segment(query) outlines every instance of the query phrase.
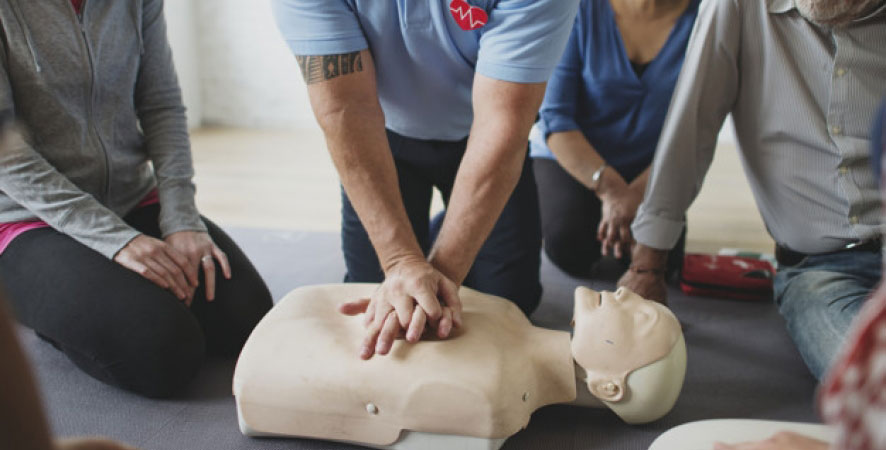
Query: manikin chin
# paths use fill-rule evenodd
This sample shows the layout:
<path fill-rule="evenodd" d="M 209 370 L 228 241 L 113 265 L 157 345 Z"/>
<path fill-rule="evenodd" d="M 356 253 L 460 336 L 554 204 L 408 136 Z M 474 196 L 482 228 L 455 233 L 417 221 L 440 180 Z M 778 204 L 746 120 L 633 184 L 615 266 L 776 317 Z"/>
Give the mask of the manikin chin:
<path fill-rule="evenodd" d="M 343 441 L 379 448 L 414 449 L 498 449 L 506 439 L 526 427 L 534 410 L 556 402 L 608 408 L 626 422 L 634 424 L 655 421 L 672 409 L 682 387 L 686 366 L 686 349 L 678 320 L 665 306 L 643 299 L 627 289 L 600 293 L 581 287 L 575 291 L 574 334 L 535 327 L 511 301 L 461 288 L 464 326 L 446 340 L 424 340 L 414 344 L 398 340 L 389 355 L 364 361 L 357 357 L 364 331 L 361 318 L 341 315 L 336 307 L 344 301 L 368 297 L 378 285 L 345 284 L 302 287 L 290 293 L 256 327 L 243 350 L 235 371 L 233 388 L 242 432 L 250 436 L 291 436 Z"/>

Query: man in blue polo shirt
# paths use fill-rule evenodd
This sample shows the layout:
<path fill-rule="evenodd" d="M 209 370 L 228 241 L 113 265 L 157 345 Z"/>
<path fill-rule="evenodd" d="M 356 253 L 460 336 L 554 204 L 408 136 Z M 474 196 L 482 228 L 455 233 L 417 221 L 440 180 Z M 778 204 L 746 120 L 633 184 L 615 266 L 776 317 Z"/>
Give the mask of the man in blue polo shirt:
<path fill-rule="evenodd" d="M 279 27 L 299 63 L 316 118 L 323 130 L 343 187 L 342 236 L 348 282 L 383 282 L 372 298 L 343 306 L 343 313 L 366 312 L 367 333 L 360 352 L 363 359 L 388 352 L 398 332 L 403 331 L 410 342 L 418 341 L 427 323 L 443 339 L 462 321 L 457 286 L 462 284 L 512 300 L 528 315 L 537 306 L 541 293 L 538 273 L 541 241 L 536 189 L 527 153 L 527 137 L 543 96 L 545 83 L 563 51 L 577 11 L 578 0 L 274 0 L 274 9 Z M 438 187 L 447 205 L 446 216 L 433 243 L 429 229 L 429 207 L 433 188 Z"/>

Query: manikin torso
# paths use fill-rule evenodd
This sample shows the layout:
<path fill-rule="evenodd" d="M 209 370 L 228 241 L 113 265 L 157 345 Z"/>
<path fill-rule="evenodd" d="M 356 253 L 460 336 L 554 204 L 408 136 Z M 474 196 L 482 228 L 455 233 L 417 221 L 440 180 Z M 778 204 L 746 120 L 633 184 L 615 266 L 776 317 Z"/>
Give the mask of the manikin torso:
<path fill-rule="evenodd" d="M 378 285 L 346 284 L 303 287 L 291 292 L 258 324 L 243 350 L 233 380 L 242 431 L 250 435 L 298 436 L 354 442 L 377 447 L 410 448 L 402 443 L 406 434 L 426 433 L 430 436 L 460 436 L 488 442 L 480 448 L 494 448 L 528 424 L 531 413 L 544 405 L 569 402 L 610 407 L 626 421 L 634 423 L 655 420 L 671 408 L 679 392 L 685 370 L 685 347 L 677 320 L 665 307 L 643 300 L 629 291 L 599 294 L 583 287 L 576 291 L 575 338 L 571 343 L 569 333 L 534 327 L 512 302 L 465 288 L 461 288 L 464 326 L 446 340 L 424 340 L 412 345 L 399 339 L 389 354 L 364 361 L 357 356 L 364 332 L 361 318 L 342 315 L 336 309 L 342 302 L 370 296 Z"/>

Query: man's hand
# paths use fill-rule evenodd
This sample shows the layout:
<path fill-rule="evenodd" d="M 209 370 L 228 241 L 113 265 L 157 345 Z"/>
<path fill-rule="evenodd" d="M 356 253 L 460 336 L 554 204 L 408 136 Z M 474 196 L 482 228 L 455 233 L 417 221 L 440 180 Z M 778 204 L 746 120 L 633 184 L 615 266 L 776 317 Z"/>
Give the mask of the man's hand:
<path fill-rule="evenodd" d="M 55 450 L 136 450 L 136 448 L 113 441 L 104 439 L 88 438 L 79 438 L 75 439 L 66 439 L 58 441 L 55 446 Z"/>
<path fill-rule="evenodd" d="M 720 443 L 716 443 L 713 450 L 827 450 L 830 446 L 828 443 L 792 432 L 779 432 L 767 440 L 756 442 L 749 442 L 730 445 Z"/>
<path fill-rule="evenodd" d="M 187 278 L 189 263 L 188 259 L 180 252 L 163 241 L 141 234 L 132 240 L 113 257 L 114 261 L 146 278 L 162 288 L 170 290 L 182 301 L 186 301 L 191 297 L 193 289 Z"/>
<path fill-rule="evenodd" d="M 361 359 L 369 359 L 376 353 L 383 355 L 387 354 L 393 345 L 394 340 L 403 330 L 409 343 L 419 341 L 427 324 L 437 329 L 437 337 L 444 339 L 449 336 L 453 326 L 458 327 L 462 326 L 461 305 L 455 284 L 424 260 L 400 262 L 389 270 L 384 281 L 370 298 L 343 304 L 340 308 L 341 312 L 348 315 L 365 314 L 364 323 L 368 331 L 361 346 L 360 355 Z"/>
<path fill-rule="evenodd" d="M 214 243 L 207 232 L 182 231 L 171 234 L 165 238 L 166 243 L 171 247 L 187 258 L 186 274 L 191 285 L 187 302 L 189 306 L 193 299 L 193 293 L 198 285 L 198 272 L 201 267 L 204 272 L 205 291 L 207 300 L 212 301 L 215 297 L 216 273 L 215 265 L 213 260 L 217 261 L 226 279 L 231 279 L 231 272 L 230 265 L 225 253 Z"/>
<path fill-rule="evenodd" d="M 644 298 L 662 303 L 667 305 L 667 298 L 665 276 L 668 251 L 658 250 L 638 243 L 634 247 L 631 266 L 628 270 L 619 280 L 617 285 L 627 287 Z"/>
<path fill-rule="evenodd" d="M 619 259 L 627 255 L 633 243 L 630 226 L 643 199 L 643 192 L 637 190 L 635 186 L 627 184 L 617 171 L 608 168 L 603 174 L 603 179 L 596 192 L 602 203 L 601 212 L 601 219 L 597 232 L 597 237 L 601 244 L 601 253 L 605 256 L 610 253 L 610 249 L 615 257 Z"/>

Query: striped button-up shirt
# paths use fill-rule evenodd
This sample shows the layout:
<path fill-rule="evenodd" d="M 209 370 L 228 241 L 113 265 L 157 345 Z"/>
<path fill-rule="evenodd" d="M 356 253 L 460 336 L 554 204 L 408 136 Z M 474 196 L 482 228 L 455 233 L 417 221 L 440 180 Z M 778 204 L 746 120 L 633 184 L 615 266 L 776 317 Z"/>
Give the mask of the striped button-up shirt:
<path fill-rule="evenodd" d="M 777 243 L 804 253 L 826 253 L 881 235 L 880 197 L 869 162 L 871 128 L 878 104 L 886 94 L 886 5 L 845 27 L 826 28 L 807 21 L 798 13 L 793 0 L 707 0 L 703 1 L 658 146 L 652 176 L 632 230 L 637 241 L 652 248 L 669 249 L 676 243 L 684 225 L 684 214 L 699 191 L 714 154 L 718 132 L 727 115 L 732 112 L 744 168 L 765 224 Z"/>

